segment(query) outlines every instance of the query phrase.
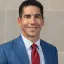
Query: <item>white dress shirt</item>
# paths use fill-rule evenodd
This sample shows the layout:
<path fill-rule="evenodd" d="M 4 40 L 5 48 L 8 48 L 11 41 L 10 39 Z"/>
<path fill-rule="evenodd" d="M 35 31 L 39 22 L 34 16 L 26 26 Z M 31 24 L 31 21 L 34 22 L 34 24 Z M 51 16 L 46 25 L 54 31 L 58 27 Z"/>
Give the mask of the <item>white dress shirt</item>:
<path fill-rule="evenodd" d="M 29 40 L 22 35 L 24 34 L 21 34 L 23 40 L 26 48 L 29 59 L 30 64 L 32 64 L 31 59 L 31 53 L 32 49 L 31 51 L 31 46 L 33 43 Z M 36 42 L 34 43 L 38 46 L 37 50 L 39 54 L 40 58 L 40 64 L 45 64 L 44 56 L 43 53 L 40 43 L 40 39 Z"/>

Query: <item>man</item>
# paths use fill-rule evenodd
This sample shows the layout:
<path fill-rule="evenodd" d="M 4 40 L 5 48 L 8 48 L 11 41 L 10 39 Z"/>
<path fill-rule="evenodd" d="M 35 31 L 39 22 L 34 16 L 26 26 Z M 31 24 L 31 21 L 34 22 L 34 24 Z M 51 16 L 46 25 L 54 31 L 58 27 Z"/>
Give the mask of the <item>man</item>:
<path fill-rule="evenodd" d="M 56 47 L 40 39 L 40 32 L 42 28 L 44 25 L 43 11 L 43 7 L 40 2 L 33 0 L 35 1 L 31 0 L 28 0 L 30 1 L 25 1 L 20 5 L 19 10 L 19 14 L 18 23 L 21 28 L 21 35 L 17 38 L 11 41 L 4 44 L 0 45 L 0 64 L 58 64 L 58 60 L 57 51 Z"/>

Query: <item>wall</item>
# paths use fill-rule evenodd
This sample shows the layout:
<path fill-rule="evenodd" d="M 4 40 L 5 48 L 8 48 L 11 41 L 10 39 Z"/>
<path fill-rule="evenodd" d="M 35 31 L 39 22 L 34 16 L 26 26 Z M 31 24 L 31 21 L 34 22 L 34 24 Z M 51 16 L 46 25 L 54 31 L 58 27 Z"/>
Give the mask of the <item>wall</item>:
<path fill-rule="evenodd" d="M 64 59 L 63 61 L 64 57 L 64 45 L 63 47 L 64 43 L 64 0 L 38 0 L 43 4 L 44 8 L 44 14 L 45 20 L 44 18 L 45 22 L 45 25 L 42 30 L 41 33 L 41 38 L 50 43 L 56 46 L 58 50 L 59 62 L 59 64 L 64 64 Z M 18 37 L 20 33 L 20 29 L 17 23 L 18 13 L 18 8 L 20 4 L 23 0 L 0 0 L 0 44 L 4 43 L 5 42 L 9 41 L 17 37 L 17 35 Z"/>

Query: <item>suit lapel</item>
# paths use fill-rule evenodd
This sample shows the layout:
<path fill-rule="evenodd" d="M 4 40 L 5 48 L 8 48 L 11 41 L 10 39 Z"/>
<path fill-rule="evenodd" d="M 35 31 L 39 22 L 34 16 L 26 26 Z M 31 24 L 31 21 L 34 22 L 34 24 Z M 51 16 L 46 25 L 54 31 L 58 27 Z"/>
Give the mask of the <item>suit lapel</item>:
<path fill-rule="evenodd" d="M 14 41 L 13 47 L 15 51 L 18 56 L 20 61 L 21 61 L 21 64 L 29 64 L 29 61 L 26 49 L 23 41 L 21 36 L 15 40 Z"/>
<path fill-rule="evenodd" d="M 51 59 L 51 55 L 48 48 L 47 49 L 47 45 L 46 42 L 45 42 L 41 40 L 40 45 L 41 45 L 44 56 L 45 64 L 51 64 L 51 60 L 49 59 Z"/>

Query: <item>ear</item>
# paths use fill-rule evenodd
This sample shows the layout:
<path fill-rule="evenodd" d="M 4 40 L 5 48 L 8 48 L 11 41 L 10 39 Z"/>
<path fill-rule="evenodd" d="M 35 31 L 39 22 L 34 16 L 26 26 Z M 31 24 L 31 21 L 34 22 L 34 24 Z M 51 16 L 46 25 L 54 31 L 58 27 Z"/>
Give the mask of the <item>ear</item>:
<path fill-rule="evenodd" d="M 21 25 L 21 18 L 16 19 L 18 20 L 18 23 L 20 27 Z"/>

